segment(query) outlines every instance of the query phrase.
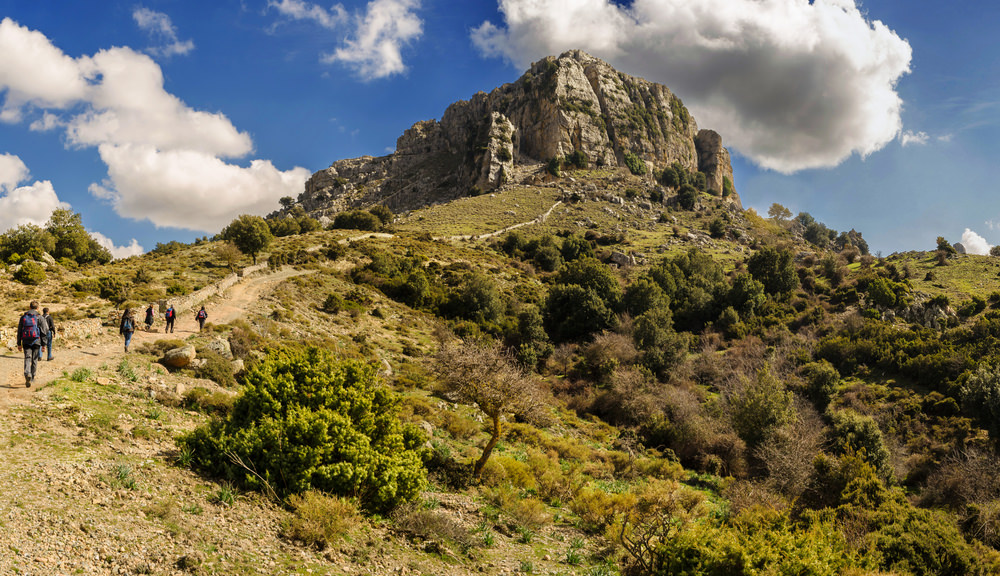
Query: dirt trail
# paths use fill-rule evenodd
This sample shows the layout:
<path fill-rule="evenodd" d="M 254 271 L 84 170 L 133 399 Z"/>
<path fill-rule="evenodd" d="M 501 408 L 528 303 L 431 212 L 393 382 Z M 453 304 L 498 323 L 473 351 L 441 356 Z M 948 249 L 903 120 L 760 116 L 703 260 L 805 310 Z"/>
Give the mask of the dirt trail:
<path fill-rule="evenodd" d="M 23 373 L 23 353 L 15 350 L 0 355 L 0 411 L 14 405 L 29 403 L 32 394 L 54 380 L 81 367 L 95 369 L 103 364 L 116 365 L 125 357 L 123 340 L 115 328 L 107 327 L 100 335 L 83 340 L 67 343 L 59 339 L 58 332 L 53 345 L 53 361 L 42 360 L 39 364 L 35 384 L 30 388 L 25 388 Z M 251 277 L 235 285 L 220 296 L 213 297 L 204 303 L 209 314 L 209 322 L 227 323 L 245 315 L 263 295 L 288 278 L 310 272 L 286 268 L 276 273 Z M 187 310 L 177 316 L 173 338 L 184 339 L 199 330 L 194 315 L 196 310 Z M 154 324 L 155 332 L 135 331 L 131 344 L 132 348 L 166 337 L 163 332 L 164 321 L 161 315 Z M 144 310 L 138 310 L 139 319 L 144 317 Z"/>

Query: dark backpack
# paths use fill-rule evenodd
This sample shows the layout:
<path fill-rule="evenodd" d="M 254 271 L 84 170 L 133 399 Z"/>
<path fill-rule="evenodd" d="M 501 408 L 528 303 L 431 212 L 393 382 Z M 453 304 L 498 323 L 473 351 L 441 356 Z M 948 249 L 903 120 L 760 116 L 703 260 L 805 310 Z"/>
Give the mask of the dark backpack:
<path fill-rule="evenodd" d="M 33 314 L 24 314 L 21 319 L 21 330 L 20 337 L 22 344 L 33 345 L 40 337 L 40 333 L 38 327 L 38 317 Z"/>
<path fill-rule="evenodd" d="M 127 332 L 132 331 L 134 330 L 132 318 L 128 317 L 123 320 L 123 322 L 122 329 Z"/>

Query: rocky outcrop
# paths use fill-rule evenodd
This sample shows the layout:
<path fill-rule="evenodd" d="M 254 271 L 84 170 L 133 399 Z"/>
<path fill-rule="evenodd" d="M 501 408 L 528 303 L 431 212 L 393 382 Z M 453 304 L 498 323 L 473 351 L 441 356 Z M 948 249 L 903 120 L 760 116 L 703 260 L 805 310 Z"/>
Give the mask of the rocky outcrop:
<path fill-rule="evenodd" d="M 698 170 L 706 174 L 708 189 L 715 194 L 729 199 L 742 209 L 741 203 L 733 185 L 733 174 L 730 155 L 727 149 L 722 146 L 722 138 L 717 132 L 710 130 L 700 130 L 694 140 L 698 157 Z"/>
<path fill-rule="evenodd" d="M 396 151 L 389 156 L 340 160 L 311 177 L 297 203 L 313 216 L 323 219 L 348 208 L 382 204 L 398 212 L 498 188 L 509 181 L 516 165 L 583 154 L 592 166 L 623 167 L 626 152 L 635 154 L 654 170 L 679 163 L 689 171 L 705 171 L 710 189 L 720 196 L 732 181 L 730 158 L 717 132 L 700 130 L 679 98 L 665 86 L 619 72 L 606 63 L 578 50 L 538 61 L 517 81 L 450 105 L 439 120 L 418 121 L 397 140 Z M 739 205 L 735 190 L 728 198 Z"/>

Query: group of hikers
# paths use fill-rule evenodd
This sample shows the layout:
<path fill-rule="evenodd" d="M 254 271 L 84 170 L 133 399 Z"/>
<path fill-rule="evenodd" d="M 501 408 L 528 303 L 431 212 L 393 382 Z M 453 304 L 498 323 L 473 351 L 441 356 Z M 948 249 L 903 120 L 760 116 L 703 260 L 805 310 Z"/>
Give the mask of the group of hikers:
<path fill-rule="evenodd" d="M 132 337 L 137 327 L 135 316 L 131 308 L 127 308 L 122 316 L 119 329 L 120 334 L 124 337 L 124 348 L 126 353 L 128 352 Z M 176 313 L 172 305 L 168 305 L 164 313 L 165 322 L 166 322 L 164 333 L 173 333 Z M 144 322 L 148 332 L 151 328 L 155 317 L 154 306 L 152 302 L 146 310 Z M 200 310 L 195 315 L 195 319 L 199 325 L 199 332 L 203 331 L 205 322 L 208 316 L 204 306 L 201 306 Z"/>
<path fill-rule="evenodd" d="M 28 310 L 19 318 L 16 341 L 17 349 L 24 353 L 24 368 L 25 386 L 30 388 L 35 380 L 38 365 L 43 351 L 47 351 L 47 360 L 53 360 L 52 342 L 56 331 L 55 323 L 47 307 L 38 312 L 39 305 L 38 301 L 31 301 Z M 137 327 L 133 310 L 127 307 L 121 318 L 119 332 L 124 338 L 124 349 L 127 354 L 134 333 Z M 172 305 L 168 305 L 164 315 L 166 323 L 164 333 L 173 333 L 176 313 Z M 147 331 L 151 330 L 155 317 L 154 306 L 152 302 L 146 310 L 144 323 Z M 203 305 L 194 316 L 199 325 L 199 332 L 203 331 L 208 315 Z"/>
<path fill-rule="evenodd" d="M 42 350 L 47 350 L 47 360 L 53 360 L 52 343 L 56 328 L 48 308 L 43 308 L 41 315 L 38 311 L 39 305 L 38 301 L 31 301 L 28 310 L 21 317 L 18 324 L 16 343 L 18 350 L 24 352 L 24 366 L 25 386 L 30 388 L 34 382 Z"/>

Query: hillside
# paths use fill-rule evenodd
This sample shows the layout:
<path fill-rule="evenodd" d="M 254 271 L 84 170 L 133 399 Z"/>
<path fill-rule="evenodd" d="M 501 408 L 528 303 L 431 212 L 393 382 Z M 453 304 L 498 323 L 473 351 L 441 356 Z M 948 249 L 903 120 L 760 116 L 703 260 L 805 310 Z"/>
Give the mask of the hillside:
<path fill-rule="evenodd" d="M 958 575 L 1000 572 L 1000 481 L 995 473 L 1000 425 L 1000 265 L 996 259 L 938 251 L 872 256 L 860 232 L 831 230 L 808 214 L 792 215 L 776 204 L 767 218 L 741 208 L 736 193 L 713 188 L 698 155 L 693 119 L 677 135 L 664 126 L 624 139 L 608 103 L 600 104 L 608 139 L 566 149 L 560 128 L 545 147 L 527 136 L 513 103 L 530 87 L 559 95 L 563 80 L 582 76 L 604 101 L 616 78 L 667 107 L 675 100 L 665 88 L 615 76 L 581 52 L 537 62 L 530 77 L 475 98 L 424 129 L 447 133 L 457 112 L 472 107 L 504 115 L 520 135 L 507 181 L 489 191 L 451 184 L 412 195 L 399 215 L 386 208 L 402 198 L 394 186 L 421 173 L 403 170 L 398 156 L 359 162 L 398 167 L 339 183 L 348 193 L 319 205 L 309 191 L 265 220 L 241 216 L 215 239 L 160 245 L 150 253 L 114 262 L 63 239 L 79 236 L 74 226 L 21 227 L 0 237 L 5 387 L 0 389 L 0 477 L 7 497 L 0 501 L 0 572 L 25 574 L 659 574 Z M 11 326 L 32 298 L 51 308 L 60 329 L 53 362 L 42 362 L 38 385 L 24 389 Z M 117 332 L 117 309 L 169 303 L 180 310 L 177 331 L 163 335 L 163 316 L 125 352 Z M 196 357 L 187 366 L 167 369 L 165 357 L 185 349 Z M 203 304 L 210 314 L 205 331 L 198 333 L 193 314 Z M 597 121 L 580 107 L 551 117 Z M 694 155 L 679 159 L 670 152 L 679 141 Z"/>

